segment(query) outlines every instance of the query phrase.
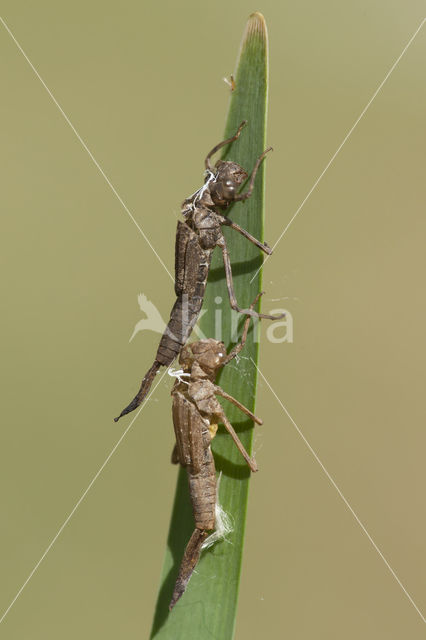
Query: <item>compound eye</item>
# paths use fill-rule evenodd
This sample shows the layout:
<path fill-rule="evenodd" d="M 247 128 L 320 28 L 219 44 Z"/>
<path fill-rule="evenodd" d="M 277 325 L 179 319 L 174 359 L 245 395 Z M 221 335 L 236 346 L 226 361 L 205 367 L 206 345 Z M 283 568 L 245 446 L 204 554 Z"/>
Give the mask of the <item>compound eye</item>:
<path fill-rule="evenodd" d="M 235 186 L 234 182 L 228 179 L 229 180 L 226 180 L 223 186 L 223 193 L 225 198 L 230 200 L 233 199 L 235 192 Z"/>

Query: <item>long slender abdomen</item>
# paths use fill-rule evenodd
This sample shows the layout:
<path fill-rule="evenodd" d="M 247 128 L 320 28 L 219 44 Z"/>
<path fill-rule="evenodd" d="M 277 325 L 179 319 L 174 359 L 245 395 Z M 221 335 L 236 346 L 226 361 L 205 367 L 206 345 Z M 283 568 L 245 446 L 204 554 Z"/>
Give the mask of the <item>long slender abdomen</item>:
<path fill-rule="evenodd" d="M 137 394 L 125 409 L 123 409 L 119 416 L 113 419 L 116 423 L 120 418 L 136 409 L 140 405 L 147 395 L 151 387 L 153 381 L 162 364 L 155 360 L 153 364 L 146 374 L 143 379 L 139 390 Z"/>
<path fill-rule="evenodd" d="M 169 366 L 177 356 L 181 348 L 187 341 L 197 320 L 201 310 L 211 261 L 212 249 L 203 249 L 200 244 L 198 235 L 183 223 L 179 221 L 177 232 L 175 270 L 175 290 L 177 298 L 171 312 L 170 319 L 161 339 L 153 364 L 142 380 L 139 391 L 130 403 L 115 420 L 116 422 L 123 416 L 133 411 L 141 404 L 148 394 L 156 374 L 162 366 Z"/>

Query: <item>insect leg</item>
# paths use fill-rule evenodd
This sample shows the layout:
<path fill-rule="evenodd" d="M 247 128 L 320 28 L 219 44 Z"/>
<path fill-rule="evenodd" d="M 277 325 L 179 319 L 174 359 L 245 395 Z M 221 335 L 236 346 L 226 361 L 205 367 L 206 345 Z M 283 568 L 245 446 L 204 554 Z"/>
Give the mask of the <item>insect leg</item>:
<path fill-rule="evenodd" d="M 255 177 L 257 173 L 259 167 L 262 161 L 268 152 L 272 150 L 272 147 L 268 147 L 258 158 L 253 169 L 248 188 L 247 192 L 239 194 L 234 197 L 234 201 L 241 201 L 246 199 L 250 197 L 253 190 Z"/>
<path fill-rule="evenodd" d="M 258 469 L 256 461 L 250 457 L 243 445 L 234 429 L 223 411 L 218 414 L 218 416 L 231 436 L 238 449 L 246 461 L 252 472 L 256 472 Z"/>
<path fill-rule="evenodd" d="M 218 245 L 222 251 L 225 270 L 226 281 L 230 302 L 231 308 L 239 312 L 249 316 L 274 320 L 279 319 L 285 316 L 285 314 L 280 314 L 276 316 L 258 313 L 252 309 L 243 309 L 238 306 L 235 295 L 233 285 L 232 272 L 229 255 L 225 239 L 223 237 L 219 240 Z"/>
<path fill-rule="evenodd" d="M 240 125 L 236 133 L 231 137 L 221 142 L 214 147 L 213 148 L 206 157 L 205 162 L 205 168 L 209 170 L 214 174 L 214 169 L 210 162 L 210 158 L 222 147 L 227 145 L 239 138 L 242 129 L 248 122 L 244 120 Z"/>
<path fill-rule="evenodd" d="M 263 424 L 263 421 L 257 417 L 248 409 L 232 396 L 225 392 L 220 386 L 214 385 L 215 394 L 220 396 L 227 400 L 233 404 L 253 420 L 256 424 L 261 425 Z"/>
<path fill-rule="evenodd" d="M 218 216 L 221 224 L 228 226 L 238 232 L 247 239 L 267 254 L 270 255 L 272 254 L 272 250 L 266 243 L 262 243 L 253 236 L 248 232 L 237 224 L 229 219 L 223 216 Z"/>
<path fill-rule="evenodd" d="M 246 342 L 250 321 L 251 316 L 248 315 L 244 323 L 243 330 L 240 342 L 236 344 L 233 348 L 229 353 L 223 362 L 222 366 L 225 366 L 227 364 L 239 354 L 243 348 Z M 252 310 L 264 292 L 260 292 L 250 306 Z"/>

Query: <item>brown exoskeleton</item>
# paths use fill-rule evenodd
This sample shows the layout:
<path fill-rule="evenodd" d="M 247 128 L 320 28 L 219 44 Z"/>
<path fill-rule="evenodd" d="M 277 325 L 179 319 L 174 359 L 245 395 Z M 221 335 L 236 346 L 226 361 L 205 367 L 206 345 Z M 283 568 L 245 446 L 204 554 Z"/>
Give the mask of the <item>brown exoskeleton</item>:
<path fill-rule="evenodd" d="M 239 353 L 245 344 L 250 320 L 249 315 L 245 322 L 241 341 L 227 355 L 224 343 L 211 339 L 202 340 L 188 344 L 182 348 L 179 360 L 184 372 L 178 372 L 182 377 L 176 381 L 172 391 L 173 404 L 172 410 L 176 444 L 171 460 L 186 467 L 188 476 L 190 494 L 195 522 L 195 528 L 185 550 L 169 607 L 170 611 L 184 592 L 200 556 L 203 545 L 207 537 L 215 528 L 215 518 L 217 494 L 215 464 L 210 444 L 217 431 L 218 422 L 223 424 L 233 439 L 236 445 L 252 471 L 257 471 L 257 465 L 254 459 L 248 454 L 229 421 L 216 396 L 223 397 L 237 407 L 257 424 L 262 424 L 261 420 L 214 382 L 218 371 Z"/>
<path fill-rule="evenodd" d="M 216 246 L 222 250 L 227 285 L 231 308 L 241 313 L 262 318 L 274 319 L 283 317 L 261 314 L 251 309 L 243 309 L 238 306 L 234 292 L 230 260 L 225 238 L 221 229 L 222 224 L 231 227 L 267 254 L 271 254 L 272 250 L 238 225 L 219 213 L 218 209 L 226 209 L 231 203 L 246 200 L 252 193 L 256 174 L 262 161 L 271 148 L 266 149 L 258 158 L 253 169 L 246 192 L 238 193 L 239 189 L 248 177 L 247 172 L 235 162 L 219 160 L 213 169 L 210 159 L 221 148 L 237 139 L 247 121 L 243 121 L 234 136 L 219 143 L 210 151 L 205 160 L 206 180 L 204 186 L 183 202 L 182 211 L 185 221 L 178 221 L 175 250 L 175 292 L 177 297 L 171 313 L 169 322 L 160 342 L 153 364 L 143 379 L 138 393 L 115 421 L 138 407 L 145 398 L 160 367 L 170 365 L 188 339 L 201 311 L 213 251 Z"/>

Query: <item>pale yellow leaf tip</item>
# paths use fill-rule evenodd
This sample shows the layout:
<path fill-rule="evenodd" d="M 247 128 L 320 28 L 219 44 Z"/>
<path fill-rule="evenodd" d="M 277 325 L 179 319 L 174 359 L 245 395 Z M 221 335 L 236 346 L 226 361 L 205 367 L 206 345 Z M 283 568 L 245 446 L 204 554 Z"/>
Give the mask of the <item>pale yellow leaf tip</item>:
<path fill-rule="evenodd" d="M 267 39 L 267 29 L 265 19 L 263 15 L 259 12 L 255 12 L 250 15 L 247 23 L 243 41 L 250 38 L 250 37 L 257 36 L 265 40 Z"/>

